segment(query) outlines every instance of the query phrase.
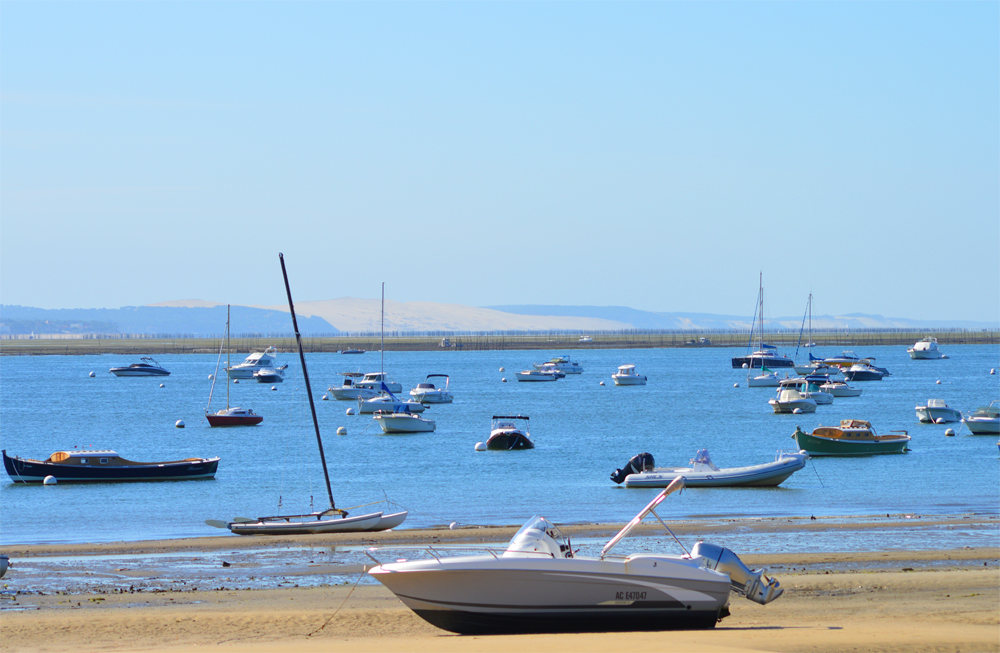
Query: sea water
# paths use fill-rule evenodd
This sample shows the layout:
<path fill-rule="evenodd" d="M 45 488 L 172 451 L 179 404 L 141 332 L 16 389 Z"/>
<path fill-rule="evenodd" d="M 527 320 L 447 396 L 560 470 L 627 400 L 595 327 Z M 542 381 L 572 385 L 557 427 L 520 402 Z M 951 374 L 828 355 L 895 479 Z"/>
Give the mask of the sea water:
<path fill-rule="evenodd" d="M 700 518 L 910 514 L 997 514 L 1000 510 L 997 436 L 971 436 L 962 424 L 919 424 L 913 407 L 937 397 L 965 413 L 1000 397 L 1000 377 L 988 373 L 999 366 L 997 346 L 944 346 L 948 359 L 912 361 L 901 346 L 859 349 L 893 374 L 881 381 L 851 383 L 864 389 L 860 398 L 841 398 L 809 415 L 774 415 L 768 403 L 775 389 L 746 387 L 747 370 L 731 369 L 730 358 L 744 351 L 728 348 L 581 350 L 570 352 L 586 371 L 549 383 L 517 383 L 513 374 L 566 351 L 468 351 L 385 352 L 385 371 L 407 391 L 431 373 L 450 374 L 455 403 L 432 406 L 422 415 L 437 422 L 435 433 L 384 435 L 369 415 L 345 415 L 352 402 L 321 400 L 329 385 L 340 385 L 342 371 L 378 372 L 380 355 L 307 354 L 307 360 L 336 506 L 359 513 L 402 506 L 410 511 L 404 529 L 455 523 L 518 525 L 537 513 L 559 523 L 622 522 L 631 518 L 658 490 L 620 488 L 608 476 L 638 452 L 651 452 L 659 465 L 683 465 L 704 447 L 721 468 L 770 462 L 779 450 L 795 448 L 791 433 L 851 418 L 869 420 L 879 432 L 905 428 L 913 438 L 909 454 L 815 459 L 777 488 L 690 488 L 658 510 L 663 519 Z M 0 446 L 12 455 L 45 459 L 54 451 L 77 448 L 113 449 L 127 459 L 150 462 L 214 456 L 222 457 L 215 480 L 169 482 L 26 485 L 0 480 L 0 544 L 122 541 L 218 535 L 204 520 L 309 512 L 329 505 L 298 354 L 285 351 L 278 360 L 290 366 L 281 384 L 229 383 L 230 402 L 265 416 L 257 427 L 210 428 L 204 416 L 216 363 L 215 355 L 161 355 L 156 359 L 172 373 L 169 377 L 117 378 L 107 369 L 136 361 L 119 355 L 6 357 L 0 358 Z M 488 438 L 492 415 L 528 414 L 535 450 L 475 452 L 475 444 Z M 647 386 L 615 387 L 610 375 L 628 362 L 649 379 Z M 215 388 L 212 411 L 225 406 L 226 389 L 224 370 Z M 840 354 L 831 348 L 814 352 L 815 356 Z"/>

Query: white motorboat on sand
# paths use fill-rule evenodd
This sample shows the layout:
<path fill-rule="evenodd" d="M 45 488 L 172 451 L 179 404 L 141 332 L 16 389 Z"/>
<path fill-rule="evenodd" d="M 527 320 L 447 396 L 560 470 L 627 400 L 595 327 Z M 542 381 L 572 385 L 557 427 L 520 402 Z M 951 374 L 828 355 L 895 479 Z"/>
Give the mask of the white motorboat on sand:
<path fill-rule="evenodd" d="M 729 595 L 732 590 L 761 605 L 777 599 L 783 591 L 777 580 L 767 577 L 763 571 L 752 571 L 729 549 L 699 541 L 687 555 L 638 553 L 625 556 L 611 555 L 611 550 L 650 513 L 660 519 L 654 510 L 669 494 L 683 487 L 683 479 L 678 479 L 660 493 L 603 547 L 599 557 L 580 557 L 556 525 L 541 516 L 532 517 L 517 533 L 503 552 L 489 551 L 481 555 L 446 557 L 429 548 L 430 559 L 382 563 L 376 556 L 380 549 L 369 549 L 368 554 L 379 565 L 368 571 L 420 617 L 440 628 L 461 634 L 709 629 L 729 614 Z"/>
<path fill-rule="evenodd" d="M 624 470 L 615 470 L 610 479 L 627 487 L 654 488 L 665 487 L 675 479 L 682 476 L 687 487 L 729 487 L 748 486 L 775 487 L 806 465 L 809 457 L 805 452 L 795 452 L 779 451 L 774 461 L 756 465 L 721 469 L 712 462 L 707 450 L 701 448 L 690 462 L 688 467 L 654 467 L 637 473 L 630 471 L 636 467 L 630 459 Z M 650 454 L 638 454 L 648 456 L 648 464 L 653 462 Z"/>

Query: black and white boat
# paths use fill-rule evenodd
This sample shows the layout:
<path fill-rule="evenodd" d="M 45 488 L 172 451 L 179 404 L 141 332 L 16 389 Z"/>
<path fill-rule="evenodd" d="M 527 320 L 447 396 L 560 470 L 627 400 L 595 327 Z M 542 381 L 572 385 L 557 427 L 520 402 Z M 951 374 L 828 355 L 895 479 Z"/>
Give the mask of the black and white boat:
<path fill-rule="evenodd" d="M 653 509 L 669 494 L 685 484 L 681 477 L 665 489 L 603 547 L 599 557 L 578 557 L 571 543 L 551 521 L 539 516 L 531 518 L 515 535 L 505 551 L 487 551 L 481 555 L 446 557 L 436 550 L 429 550 L 430 558 L 381 563 L 376 556 L 378 549 L 370 549 L 367 555 L 380 564 L 368 571 L 416 614 L 437 627 L 462 634 L 709 629 L 729 614 L 729 597 L 732 590 L 757 603 L 767 604 L 783 594 L 778 582 L 761 571 L 752 571 L 729 549 L 699 541 L 685 556 L 642 552 L 624 556 L 611 555 L 611 549 L 651 512 L 660 519 Z"/>
<path fill-rule="evenodd" d="M 2 450 L 4 466 L 11 479 L 16 483 L 42 483 L 47 476 L 52 476 L 59 482 L 106 482 L 209 479 L 215 476 L 220 458 L 189 458 L 181 460 L 158 462 L 136 462 L 122 458 L 113 450 L 76 450 L 55 452 L 45 461 L 28 458 L 12 457 Z"/>
<path fill-rule="evenodd" d="M 492 416 L 491 432 L 486 444 L 487 449 L 494 450 L 509 450 L 532 449 L 534 445 L 530 438 L 528 425 L 529 417 L 520 415 L 502 416 Z"/>
<path fill-rule="evenodd" d="M 141 362 L 122 367 L 114 367 L 110 368 L 109 372 L 119 377 L 128 376 L 167 376 L 171 373 L 165 369 L 151 357 L 141 357 Z"/>

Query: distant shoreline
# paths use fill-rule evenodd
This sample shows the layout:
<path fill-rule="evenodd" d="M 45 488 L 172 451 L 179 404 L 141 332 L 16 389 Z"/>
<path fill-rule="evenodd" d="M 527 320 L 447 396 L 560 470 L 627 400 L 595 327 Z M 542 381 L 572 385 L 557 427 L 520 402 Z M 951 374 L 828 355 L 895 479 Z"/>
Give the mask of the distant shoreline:
<path fill-rule="evenodd" d="M 580 342 L 580 335 L 548 334 L 427 336 L 423 335 L 394 335 L 385 337 L 385 351 L 473 351 L 625 349 L 729 347 L 746 347 L 748 334 L 744 332 L 672 332 L 656 330 L 637 330 L 593 335 L 591 342 Z M 219 352 L 219 338 L 158 337 L 154 338 L 57 337 L 36 337 L 32 339 L 0 338 L 0 356 L 23 355 L 99 355 L 202 354 Z M 814 332 L 811 340 L 819 347 L 849 349 L 877 346 L 911 346 L 923 337 L 934 336 L 942 347 L 961 344 L 1000 345 L 1000 330 L 977 330 L 945 329 L 939 330 L 874 329 L 854 332 Z M 379 350 L 380 337 L 375 334 L 358 336 L 302 337 L 303 350 L 312 353 L 331 353 L 351 349 L 375 352 Z M 233 353 L 247 353 L 275 345 L 280 351 L 292 351 L 296 346 L 294 336 L 264 337 L 232 337 L 231 344 Z M 767 336 L 767 340 L 783 350 L 796 349 L 798 333 L 778 332 Z M 706 338 L 708 343 L 699 342 L 699 338 Z"/>

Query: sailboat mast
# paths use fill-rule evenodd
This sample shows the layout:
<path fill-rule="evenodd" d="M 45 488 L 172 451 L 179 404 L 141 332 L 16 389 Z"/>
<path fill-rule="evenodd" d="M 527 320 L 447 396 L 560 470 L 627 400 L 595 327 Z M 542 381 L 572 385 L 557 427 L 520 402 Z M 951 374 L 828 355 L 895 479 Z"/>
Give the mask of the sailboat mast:
<path fill-rule="evenodd" d="M 230 352 L 230 305 L 227 305 L 227 314 L 226 337 L 227 365 L 227 381 L 226 385 L 227 389 L 227 397 L 226 408 L 229 409 L 230 405 L 230 387 L 229 370 L 231 369 Z"/>
<path fill-rule="evenodd" d="M 336 510 L 329 478 L 322 441 L 307 369 L 291 293 L 284 261 L 283 254 L 279 252 L 279 257 L 291 316 L 299 353 L 305 384 L 311 412 L 327 489 L 331 510 Z"/>
<path fill-rule="evenodd" d="M 385 282 L 382 282 L 381 311 L 381 328 L 380 351 L 381 358 L 380 367 L 381 381 L 383 384 L 385 380 L 384 377 L 384 290 Z"/>

